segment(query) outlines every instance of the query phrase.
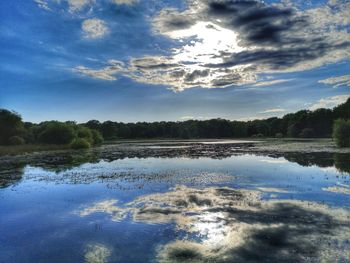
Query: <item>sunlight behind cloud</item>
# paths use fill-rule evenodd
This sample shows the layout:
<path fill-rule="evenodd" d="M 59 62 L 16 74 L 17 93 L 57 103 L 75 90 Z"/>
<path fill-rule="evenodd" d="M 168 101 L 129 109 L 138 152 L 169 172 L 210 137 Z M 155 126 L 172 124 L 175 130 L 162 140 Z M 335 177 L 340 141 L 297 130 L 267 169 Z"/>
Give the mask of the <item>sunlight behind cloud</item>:
<path fill-rule="evenodd" d="M 222 63 L 223 59 L 220 57 L 220 53 L 223 52 L 237 53 L 246 49 L 246 48 L 239 46 L 237 42 L 237 34 L 231 30 L 223 28 L 210 22 L 200 21 L 188 29 L 173 31 L 168 33 L 168 36 L 175 39 L 183 39 L 192 37 L 196 37 L 196 39 L 191 41 L 191 44 L 188 44 L 178 49 L 174 49 L 175 52 L 174 59 L 177 62 L 214 63 Z"/>

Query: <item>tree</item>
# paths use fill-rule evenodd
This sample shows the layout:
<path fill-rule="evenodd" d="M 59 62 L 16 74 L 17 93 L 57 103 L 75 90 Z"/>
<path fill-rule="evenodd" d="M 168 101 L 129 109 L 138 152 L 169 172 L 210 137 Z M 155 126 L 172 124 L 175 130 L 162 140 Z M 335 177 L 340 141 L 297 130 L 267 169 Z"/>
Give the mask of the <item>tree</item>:
<path fill-rule="evenodd" d="M 350 120 L 339 119 L 334 122 L 333 131 L 333 138 L 335 141 L 338 147 L 350 147 Z"/>
<path fill-rule="evenodd" d="M 55 121 L 53 121 L 42 124 L 41 130 L 42 130 L 38 136 L 38 141 L 42 143 L 51 144 L 70 144 L 75 137 L 75 132 L 73 126 L 71 125 Z"/>
<path fill-rule="evenodd" d="M 314 130 L 310 128 L 306 128 L 304 129 L 303 129 L 299 135 L 299 137 L 304 138 L 312 138 L 314 135 Z"/>
<path fill-rule="evenodd" d="M 22 121 L 22 119 L 20 115 L 14 112 L 3 109 L 0 109 L 0 144 L 9 144 L 11 143 L 10 138 L 14 136 L 22 136 L 24 133 L 24 125 Z"/>
<path fill-rule="evenodd" d="M 90 145 L 94 144 L 93 134 L 91 130 L 89 128 L 82 126 L 76 126 L 76 134 L 77 138 L 81 138 L 86 140 Z"/>
<path fill-rule="evenodd" d="M 99 131 L 95 130 L 91 130 L 91 131 L 93 138 L 93 144 L 97 145 L 102 143 L 104 140 L 102 135 Z"/>

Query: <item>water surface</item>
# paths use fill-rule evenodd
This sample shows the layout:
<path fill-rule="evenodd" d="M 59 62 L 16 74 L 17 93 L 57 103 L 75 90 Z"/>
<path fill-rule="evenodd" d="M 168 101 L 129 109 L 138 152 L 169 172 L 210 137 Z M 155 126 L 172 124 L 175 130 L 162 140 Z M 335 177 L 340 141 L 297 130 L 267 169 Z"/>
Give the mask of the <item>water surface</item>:
<path fill-rule="evenodd" d="M 0 162 L 1 179 L 0 184 L 0 262 L 158 262 L 350 262 L 350 193 L 349 154 L 310 153 L 306 154 L 291 153 L 282 155 L 273 153 L 249 154 L 224 148 L 192 148 L 162 144 L 135 145 L 134 152 L 125 153 L 122 149 L 65 152 L 43 155 L 37 158 L 11 159 Z M 226 147 L 226 142 L 217 147 Z"/>

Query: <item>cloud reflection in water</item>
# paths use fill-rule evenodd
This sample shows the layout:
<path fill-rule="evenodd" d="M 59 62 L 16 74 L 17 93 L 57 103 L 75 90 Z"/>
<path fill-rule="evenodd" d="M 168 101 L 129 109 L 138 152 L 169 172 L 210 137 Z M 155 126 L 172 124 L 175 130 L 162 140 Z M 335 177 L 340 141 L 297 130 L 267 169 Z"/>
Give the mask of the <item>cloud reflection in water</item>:
<path fill-rule="evenodd" d="M 118 221 L 130 215 L 133 221 L 151 224 L 160 224 L 174 222 L 179 231 L 186 231 L 188 234 L 186 238 L 174 241 L 158 248 L 157 253 L 157 260 L 161 262 L 327 262 L 331 261 L 346 262 L 350 261 L 350 213 L 342 209 L 332 209 L 328 206 L 310 202 L 294 200 L 261 200 L 259 191 L 225 188 L 210 188 L 198 189 L 182 186 L 178 186 L 167 193 L 152 194 L 140 197 L 122 207 L 116 207 L 116 200 L 107 200 L 80 211 L 80 216 L 87 216 L 96 212 L 103 212 L 111 215 L 112 220 Z"/>

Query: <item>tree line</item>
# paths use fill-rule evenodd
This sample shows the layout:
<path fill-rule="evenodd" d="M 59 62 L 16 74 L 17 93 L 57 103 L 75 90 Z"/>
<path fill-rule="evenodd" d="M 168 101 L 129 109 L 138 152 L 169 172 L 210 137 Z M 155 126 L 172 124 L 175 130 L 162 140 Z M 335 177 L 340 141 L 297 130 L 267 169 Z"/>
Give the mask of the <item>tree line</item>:
<path fill-rule="evenodd" d="M 126 139 L 149 138 L 181 138 L 185 139 L 194 138 L 231 138 L 254 137 L 281 137 L 304 138 L 328 138 L 332 136 L 333 126 L 335 120 L 340 119 L 350 120 L 350 97 L 346 102 L 332 109 L 321 108 L 314 111 L 306 110 L 302 110 L 295 113 L 288 114 L 281 118 L 274 117 L 262 120 L 245 121 L 232 121 L 223 119 L 199 120 L 191 120 L 180 122 L 155 122 L 149 123 L 145 122 L 131 123 L 126 123 L 107 121 L 102 123 L 96 120 L 91 120 L 83 124 L 88 128 L 99 130 L 105 139 L 116 139 L 121 138 Z"/>
<path fill-rule="evenodd" d="M 90 144 L 100 143 L 104 139 L 110 140 L 119 139 L 170 138 L 192 139 L 201 138 L 231 138 L 254 137 L 267 137 L 316 138 L 327 138 L 332 136 L 332 132 L 337 132 L 342 135 L 345 134 L 343 146 L 348 144 L 350 137 L 346 127 L 350 125 L 350 97 L 346 102 L 332 109 L 327 109 L 323 108 L 312 111 L 308 110 L 303 110 L 285 115 L 281 118 L 274 117 L 262 120 L 244 121 L 232 121 L 218 118 L 207 120 L 191 120 L 179 122 L 166 121 L 147 123 L 149 122 L 126 123 L 109 121 L 101 122 L 97 120 L 91 120 L 85 123 L 79 124 L 70 121 L 66 122 L 50 121 L 37 124 L 28 122 L 23 122 L 19 114 L 4 109 L 0 110 L 0 144 L 42 143 L 67 144 L 78 141 L 82 143 L 81 139 Z"/>
<path fill-rule="evenodd" d="M 83 125 L 77 124 L 74 122 L 47 121 L 36 124 L 28 122 L 23 122 L 21 116 L 14 112 L 9 111 L 5 109 L 0 109 L 0 145 L 11 145 L 34 144 L 47 144 L 68 145 L 72 148 L 76 149 L 85 148 L 89 148 L 93 145 L 99 144 L 103 142 L 103 138 L 100 132 L 89 128 Z"/>

